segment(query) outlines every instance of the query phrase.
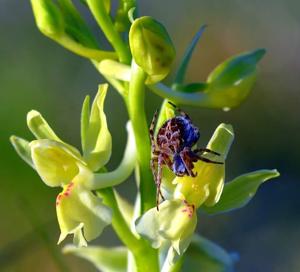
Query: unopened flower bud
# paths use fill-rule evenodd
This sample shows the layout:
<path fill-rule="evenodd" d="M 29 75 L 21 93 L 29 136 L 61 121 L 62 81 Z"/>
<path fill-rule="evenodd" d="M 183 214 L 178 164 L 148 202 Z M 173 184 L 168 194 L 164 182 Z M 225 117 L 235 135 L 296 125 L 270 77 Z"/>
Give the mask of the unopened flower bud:
<path fill-rule="evenodd" d="M 135 20 L 132 25 L 130 29 L 129 36 L 129 40 L 130 46 L 134 61 L 149 75 L 148 82 L 154 83 L 161 80 L 166 77 L 170 70 L 171 65 L 175 57 L 175 49 L 169 36 L 164 26 L 152 18 L 148 16 L 144 16 Z"/>
<path fill-rule="evenodd" d="M 265 49 L 259 49 L 252 52 L 245 53 L 231 58 L 222 63 L 214 69 L 208 77 L 207 82 L 207 86 L 205 92 L 208 96 L 212 106 L 217 107 L 229 108 L 237 106 L 247 97 L 256 80 L 257 68 L 257 63 L 261 60 L 265 53 Z"/>
<path fill-rule="evenodd" d="M 63 33 L 64 31 L 64 21 L 61 12 L 57 6 L 51 1 L 53 0 L 31 0 L 31 3 L 33 10 L 36 22 L 37 25 L 40 31 L 45 35 L 53 38 L 54 37 Z"/>

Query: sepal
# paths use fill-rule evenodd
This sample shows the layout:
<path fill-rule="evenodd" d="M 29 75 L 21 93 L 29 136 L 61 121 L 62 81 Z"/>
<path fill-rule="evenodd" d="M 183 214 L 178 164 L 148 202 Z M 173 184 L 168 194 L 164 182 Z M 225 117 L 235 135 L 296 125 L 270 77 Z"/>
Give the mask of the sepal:
<path fill-rule="evenodd" d="M 30 146 L 28 141 L 19 137 L 15 136 L 11 136 L 10 139 L 10 141 L 17 153 L 23 160 L 33 168 L 35 169 L 31 156 L 31 151 Z"/>

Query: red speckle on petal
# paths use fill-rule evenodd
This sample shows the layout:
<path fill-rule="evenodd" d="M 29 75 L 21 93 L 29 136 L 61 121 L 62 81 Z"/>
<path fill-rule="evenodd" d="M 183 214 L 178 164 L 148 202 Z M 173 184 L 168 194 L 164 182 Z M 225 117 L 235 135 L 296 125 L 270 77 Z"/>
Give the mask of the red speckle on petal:
<path fill-rule="evenodd" d="M 61 202 L 64 197 L 68 197 L 71 193 L 71 189 L 72 190 L 74 186 L 74 182 L 70 182 L 67 186 L 65 190 L 62 193 L 58 194 L 57 198 L 56 199 L 56 206 L 60 205 Z"/>
<path fill-rule="evenodd" d="M 189 218 L 192 218 L 193 215 L 195 210 L 195 205 L 191 204 L 187 204 L 189 203 L 185 200 L 184 199 L 184 203 L 186 207 L 183 209 L 182 208 L 182 212 L 187 213 Z"/>

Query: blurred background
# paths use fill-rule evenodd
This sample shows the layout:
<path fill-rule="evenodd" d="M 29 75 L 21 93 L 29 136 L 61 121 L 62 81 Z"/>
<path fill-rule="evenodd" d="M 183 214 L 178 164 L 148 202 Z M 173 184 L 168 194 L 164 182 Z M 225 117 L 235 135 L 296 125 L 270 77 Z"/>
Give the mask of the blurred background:
<path fill-rule="evenodd" d="M 199 230 L 201 234 L 219 243 L 226 249 L 241 254 L 236 270 L 241 272 L 264 271 L 280 272 L 284 271 L 295 272 L 300 271 L 300 225 L 299 168 L 300 94 L 299 83 L 300 60 L 299 56 L 300 40 L 300 2 L 296 0 L 250 1 L 232 0 L 221 1 L 212 0 L 164 0 L 140 1 L 140 15 L 152 15 L 166 26 L 177 48 L 177 64 L 183 54 L 185 48 L 201 24 L 209 24 L 190 64 L 187 81 L 193 82 L 205 79 L 208 73 L 218 64 L 231 55 L 261 47 L 267 48 L 267 54 L 261 63 L 258 81 L 246 102 L 238 108 L 227 112 L 184 107 L 202 131 L 200 145 L 204 147 L 215 127 L 221 122 L 228 122 L 234 126 L 236 137 L 227 162 L 227 180 L 243 173 L 263 168 L 277 168 L 281 173 L 281 177 L 264 184 L 259 190 L 253 201 L 245 208 L 228 214 L 214 217 L 200 217 Z M 52 189 L 43 184 L 38 175 L 17 156 L 8 140 L 11 134 L 33 139 L 26 126 L 26 113 L 33 108 L 40 111 L 56 131 L 65 141 L 79 147 L 79 121 L 82 102 L 86 94 L 95 95 L 97 87 L 103 80 L 88 61 L 72 54 L 39 33 L 35 25 L 29 1 L 1 0 L 0 17 L 0 179 L 0 271 L 61 271 L 60 267 L 65 267 L 65 271 L 96 271 L 88 262 L 71 256 L 62 257 L 56 244 L 59 234 L 55 211 L 55 198 L 60 189 Z M 113 155 L 109 167 L 114 168 L 121 159 L 126 137 L 124 126 L 127 116 L 123 103 L 115 91 L 111 87 L 105 107 L 113 139 Z M 159 107 L 161 99 L 149 92 L 147 96 L 147 108 L 149 121 L 155 109 Z M 102 244 L 110 245 L 119 243 L 111 230 L 107 229 L 98 241 Z M 120 191 L 130 198 L 136 192 L 132 181 L 119 186 Z M 101 36 L 95 23 L 83 7 L 84 14 L 97 35 Z M 171 82 L 172 74 L 167 81 Z"/>

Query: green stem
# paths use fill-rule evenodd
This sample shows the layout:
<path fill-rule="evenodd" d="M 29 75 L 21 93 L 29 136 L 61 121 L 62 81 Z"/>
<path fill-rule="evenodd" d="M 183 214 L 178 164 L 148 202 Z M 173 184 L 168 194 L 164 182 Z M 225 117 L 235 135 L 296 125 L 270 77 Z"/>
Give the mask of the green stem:
<path fill-rule="evenodd" d="M 121 38 L 121 37 L 114 27 L 113 23 L 110 16 L 107 13 L 105 9 L 104 2 L 105 1 L 93 0 L 87 0 L 87 3 L 90 9 L 98 24 L 113 47 L 117 53 L 121 62 L 126 63 L 130 63 L 130 58 L 131 60 L 129 48 L 127 47 Z"/>
<path fill-rule="evenodd" d="M 144 82 L 146 78 L 145 72 L 138 66 L 137 66 L 133 60 L 132 66 L 132 70 L 131 80 L 129 86 L 128 102 L 129 110 L 129 114 L 132 124 L 136 142 L 137 148 L 137 154 L 139 181 L 139 185 L 141 200 L 141 214 L 142 214 L 149 209 L 155 206 L 155 188 L 153 179 L 150 167 L 150 157 L 151 151 L 150 146 L 150 142 L 146 117 L 144 104 L 145 94 L 145 89 Z"/>
<path fill-rule="evenodd" d="M 128 248 L 132 253 L 136 262 L 137 272 L 158 272 L 159 268 L 157 254 L 157 250 L 151 248 L 149 244 L 145 241 L 136 237 L 131 231 L 129 226 L 123 216 L 118 206 L 115 193 L 112 188 L 105 188 L 107 189 L 97 190 L 103 199 L 104 204 L 108 205 L 112 209 L 113 213 L 112 225 L 118 236 L 121 240 Z"/>
<path fill-rule="evenodd" d="M 54 39 L 58 42 L 58 43 L 67 49 L 78 55 L 91 59 L 98 61 L 100 61 L 104 59 L 116 59 L 117 57 L 116 53 L 111 51 L 107 51 L 95 49 L 84 46 L 81 44 L 75 41 L 71 38 L 68 36 L 64 34 Z"/>

